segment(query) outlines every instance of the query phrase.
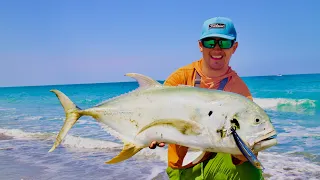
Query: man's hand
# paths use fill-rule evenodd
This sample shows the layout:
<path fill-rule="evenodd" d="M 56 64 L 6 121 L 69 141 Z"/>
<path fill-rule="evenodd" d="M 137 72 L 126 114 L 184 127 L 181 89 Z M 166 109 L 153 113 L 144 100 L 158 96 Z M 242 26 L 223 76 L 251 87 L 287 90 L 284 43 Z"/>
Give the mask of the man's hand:
<path fill-rule="evenodd" d="M 233 157 L 241 161 L 247 161 L 247 158 L 243 155 L 232 155 Z"/>
<path fill-rule="evenodd" d="M 155 141 L 151 142 L 151 144 L 149 146 L 150 149 L 155 149 L 158 145 L 160 147 L 164 147 L 165 145 L 165 143 L 161 142 L 160 143 Z"/>

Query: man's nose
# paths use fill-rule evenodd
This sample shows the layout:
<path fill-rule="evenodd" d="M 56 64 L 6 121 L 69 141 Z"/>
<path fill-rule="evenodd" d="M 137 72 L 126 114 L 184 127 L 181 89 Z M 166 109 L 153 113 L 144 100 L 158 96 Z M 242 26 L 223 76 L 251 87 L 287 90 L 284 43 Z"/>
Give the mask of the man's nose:
<path fill-rule="evenodd" d="M 217 51 L 221 51 L 222 50 L 219 45 L 220 44 L 216 44 L 214 48 L 211 50 Z"/>

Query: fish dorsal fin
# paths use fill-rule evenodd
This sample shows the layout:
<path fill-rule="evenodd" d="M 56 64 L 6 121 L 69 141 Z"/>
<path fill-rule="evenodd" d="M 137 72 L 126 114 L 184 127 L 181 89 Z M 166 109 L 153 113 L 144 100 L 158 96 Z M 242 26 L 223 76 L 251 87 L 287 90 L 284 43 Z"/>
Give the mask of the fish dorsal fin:
<path fill-rule="evenodd" d="M 138 82 L 139 86 L 139 88 L 159 86 L 162 86 L 162 84 L 155 80 L 150 77 L 146 76 L 142 74 L 134 73 L 127 73 L 124 75 L 130 77 L 134 79 Z"/>
<path fill-rule="evenodd" d="M 147 76 L 141 74 L 135 73 L 127 73 L 124 75 L 130 77 L 134 79 L 138 82 L 139 86 L 138 88 L 130 91 L 126 93 L 116 96 L 113 97 L 94 106 L 95 107 L 101 106 L 106 103 L 109 103 L 116 99 L 121 97 L 126 96 L 131 93 L 138 91 L 142 88 L 155 87 L 159 86 L 163 86 L 162 84 L 155 80 Z"/>

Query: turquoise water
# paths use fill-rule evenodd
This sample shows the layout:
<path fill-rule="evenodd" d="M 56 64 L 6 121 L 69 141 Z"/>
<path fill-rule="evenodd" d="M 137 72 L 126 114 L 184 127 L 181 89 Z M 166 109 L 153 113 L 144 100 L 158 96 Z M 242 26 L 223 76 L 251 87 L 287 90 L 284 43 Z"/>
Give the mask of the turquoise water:
<path fill-rule="evenodd" d="M 89 117 L 82 117 L 71 130 L 63 143 L 52 153 L 47 152 L 51 147 L 57 133 L 63 125 L 64 115 L 63 109 L 55 95 L 48 90 L 56 88 L 67 94 L 80 108 L 87 108 L 107 99 L 132 90 L 138 86 L 136 82 L 122 83 L 89 84 L 24 87 L 14 87 L 0 88 L 0 150 L 0 175 L 0 179 L 60 179 L 64 178 L 75 179 L 150 179 L 156 176 L 160 179 L 165 179 L 164 172 L 166 165 L 166 148 L 160 148 L 153 150 L 145 149 L 134 157 L 127 161 L 116 165 L 105 165 L 104 162 L 117 154 L 122 148 L 120 142 L 100 127 L 98 123 Z M 265 168 L 266 177 L 270 179 L 293 179 L 297 178 L 306 179 L 320 179 L 320 73 L 310 75 L 291 75 L 256 77 L 243 77 L 244 81 L 248 84 L 256 103 L 266 110 L 272 121 L 278 133 L 279 144 L 258 154 Z"/>

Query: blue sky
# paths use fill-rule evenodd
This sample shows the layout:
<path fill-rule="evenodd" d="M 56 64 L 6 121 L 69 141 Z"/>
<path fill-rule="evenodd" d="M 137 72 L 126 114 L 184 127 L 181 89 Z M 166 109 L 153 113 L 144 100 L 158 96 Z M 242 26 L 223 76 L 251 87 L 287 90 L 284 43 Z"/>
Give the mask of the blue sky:
<path fill-rule="evenodd" d="M 319 48 L 320 36 L 319 9 L 320 1 L 312 0 L 301 1 L 296 0 L 242 1 L 214 1 L 210 0 L 196 1 L 167 0 L 159 1 L 126 1 L 122 0 L 112 1 L 79 1 L 74 0 L 62 1 L 40 1 L 30 0 L 26 1 L 0 1 L 0 86 L 14 86 L 56 84 L 91 83 L 122 81 L 132 81 L 123 75 L 128 72 L 136 72 L 145 74 L 159 80 L 163 80 L 173 71 L 179 67 L 190 63 L 201 57 L 198 47 L 197 41 L 200 36 L 202 22 L 210 17 L 223 16 L 231 18 L 234 22 L 238 33 L 239 46 L 231 61 L 231 66 L 237 71 L 240 76 L 256 76 L 278 74 L 320 73 L 320 61 Z"/>

